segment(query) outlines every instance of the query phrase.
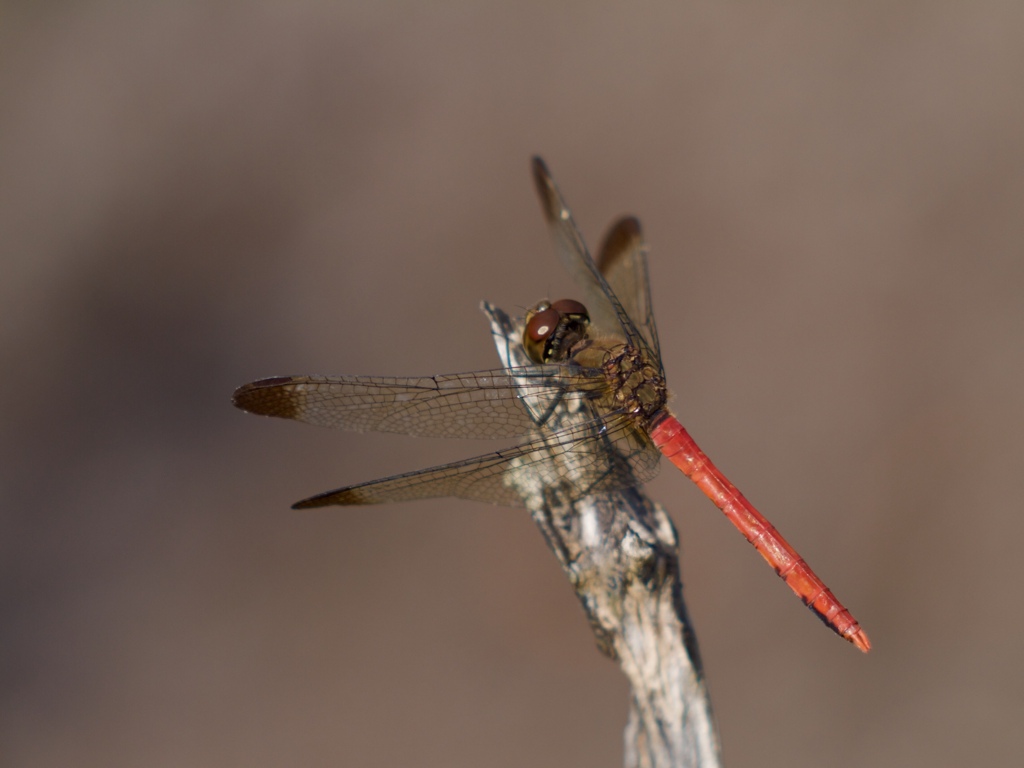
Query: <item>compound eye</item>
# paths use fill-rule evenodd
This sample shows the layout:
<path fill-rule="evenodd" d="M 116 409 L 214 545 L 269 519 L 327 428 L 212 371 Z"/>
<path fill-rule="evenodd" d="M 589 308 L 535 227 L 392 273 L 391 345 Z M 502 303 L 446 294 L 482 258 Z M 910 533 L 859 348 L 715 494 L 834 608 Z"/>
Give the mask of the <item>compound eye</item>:
<path fill-rule="evenodd" d="M 551 306 L 551 308 L 571 318 L 582 320 L 589 323 L 589 317 L 586 307 L 580 302 L 570 299 L 563 299 L 554 302 Z"/>
<path fill-rule="evenodd" d="M 529 340 L 538 344 L 546 342 L 557 326 L 560 319 L 560 312 L 553 306 L 533 314 L 527 325 L 525 331 Z"/>
<path fill-rule="evenodd" d="M 528 356 L 534 363 L 541 364 L 548 362 L 550 350 L 550 341 L 561 319 L 561 314 L 544 301 L 534 310 L 527 314 L 527 321 L 524 330 L 523 345 Z"/>

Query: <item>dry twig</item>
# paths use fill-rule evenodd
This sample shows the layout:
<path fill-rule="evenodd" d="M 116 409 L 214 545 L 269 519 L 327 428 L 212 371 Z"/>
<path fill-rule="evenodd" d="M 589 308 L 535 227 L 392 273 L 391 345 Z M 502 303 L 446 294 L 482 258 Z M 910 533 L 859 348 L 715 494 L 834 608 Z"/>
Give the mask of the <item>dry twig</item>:
<path fill-rule="evenodd" d="M 617 661 L 633 687 L 631 706 L 625 733 L 625 765 L 629 768 L 715 768 L 721 764 L 718 743 L 694 634 L 683 602 L 676 531 L 662 507 L 650 501 L 639 488 L 598 494 L 574 502 L 560 499 L 556 490 L 537 487 L 525 472 L 517 487 L 532 516 L 570 579 L 595 633 L 599 650 Z M 482 309 L 489 318 L 498 352 L 506 368 L 532 364 L 521 346 L 522 320 L 513 321 L 501 310 L 485 302 Z M 556 428 L 568 427 L 587 416 L 567 406 L 546 423 Z"/>

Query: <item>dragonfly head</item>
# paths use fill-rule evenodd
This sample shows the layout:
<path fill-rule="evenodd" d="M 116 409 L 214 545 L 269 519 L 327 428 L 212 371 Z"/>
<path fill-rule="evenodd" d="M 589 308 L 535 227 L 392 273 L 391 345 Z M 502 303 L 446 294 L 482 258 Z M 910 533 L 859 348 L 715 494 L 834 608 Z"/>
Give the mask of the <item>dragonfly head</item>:
<path fill-rule="evenodd" d="M 543 301 L 526 313 L 523 342 L 525 350 L 532 361 L 539 364 L 567 360 L 574 346 L 586 337 L 589 323 L 589 317 L 586 307 L 580 302 L 569 299 L 564 299 L 553 302 Z"/>

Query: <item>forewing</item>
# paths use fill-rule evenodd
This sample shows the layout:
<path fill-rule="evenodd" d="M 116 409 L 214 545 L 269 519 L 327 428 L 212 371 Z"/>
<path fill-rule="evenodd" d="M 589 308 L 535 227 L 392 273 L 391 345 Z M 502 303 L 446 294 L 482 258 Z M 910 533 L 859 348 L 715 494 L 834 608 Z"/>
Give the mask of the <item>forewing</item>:
<path fill-rule="evenodd" d="M 636 347 L 640 346 L 640 336 L 620 302 L 590 256 L 579 230 L 565 202 L 543 160 L 534 156 L 532 165 L 534 180 L 556 249 L 563 264 L 586 294 L 585 302 L 588 308 L 592 326 L 602 335 L 624 336 L 627 342 Z"/>
<path fill-rule="evenodd" d="M 247 384 L 234 391 L 233 402 L 237 407 L 253 413 L 360 432 L 374 431 L 447 438 L 489 438 L 522 436 L 546 421 L 546 415 L 559 405 L 592 398 L 604 380 L 599 371 L 559 365 L 545 365 L 428 377 L 324 376 L 296 376 L 268 378 Z"/>
<path fill-rule="evenodd" d="M 615 222 L 607 231 L 597 262 L 598 268 L 617 297 L 634 325 L 641 333 L 656 358 L 660 360 L 660 351 L 652 304 L 647 263 L 647 248 L 638 219 L 627 215 Z"/>
<path fill-rule="evenodd" d="M 634 430 L 623 416 L 614 416 L 609 420 L 588 422 L 563 431 L 538 434 L 533 440 L 512 448 L 420 471 L 407 473 L 323 493 L 296 503 L 292 508 L 301 509 L 337 505 L 362 505 L 443 497 L 454 497 L 520 507 L 536 494 L 545 499 L 554 493 L 567 500 L 576 500 L 589 495 L 638 485 L 656 475 L 660 454 L 647 436 Z"/>

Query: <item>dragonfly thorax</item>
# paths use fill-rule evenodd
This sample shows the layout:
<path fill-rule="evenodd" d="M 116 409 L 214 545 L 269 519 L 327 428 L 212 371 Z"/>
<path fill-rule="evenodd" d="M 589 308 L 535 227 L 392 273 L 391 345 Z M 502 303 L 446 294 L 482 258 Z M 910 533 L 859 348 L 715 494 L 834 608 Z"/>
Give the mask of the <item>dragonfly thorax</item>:
<path fill-rule="evenodd" d="M 668 397 L 667 387 L 659 366 L 651 362 L 647 355 L 635 347 L 621 343 L 606 351 L 601 367 L 609 384 L 606 407 L 633 414 L 645 427 L 649 426 L 654 416 L 663 410 Z"/>

